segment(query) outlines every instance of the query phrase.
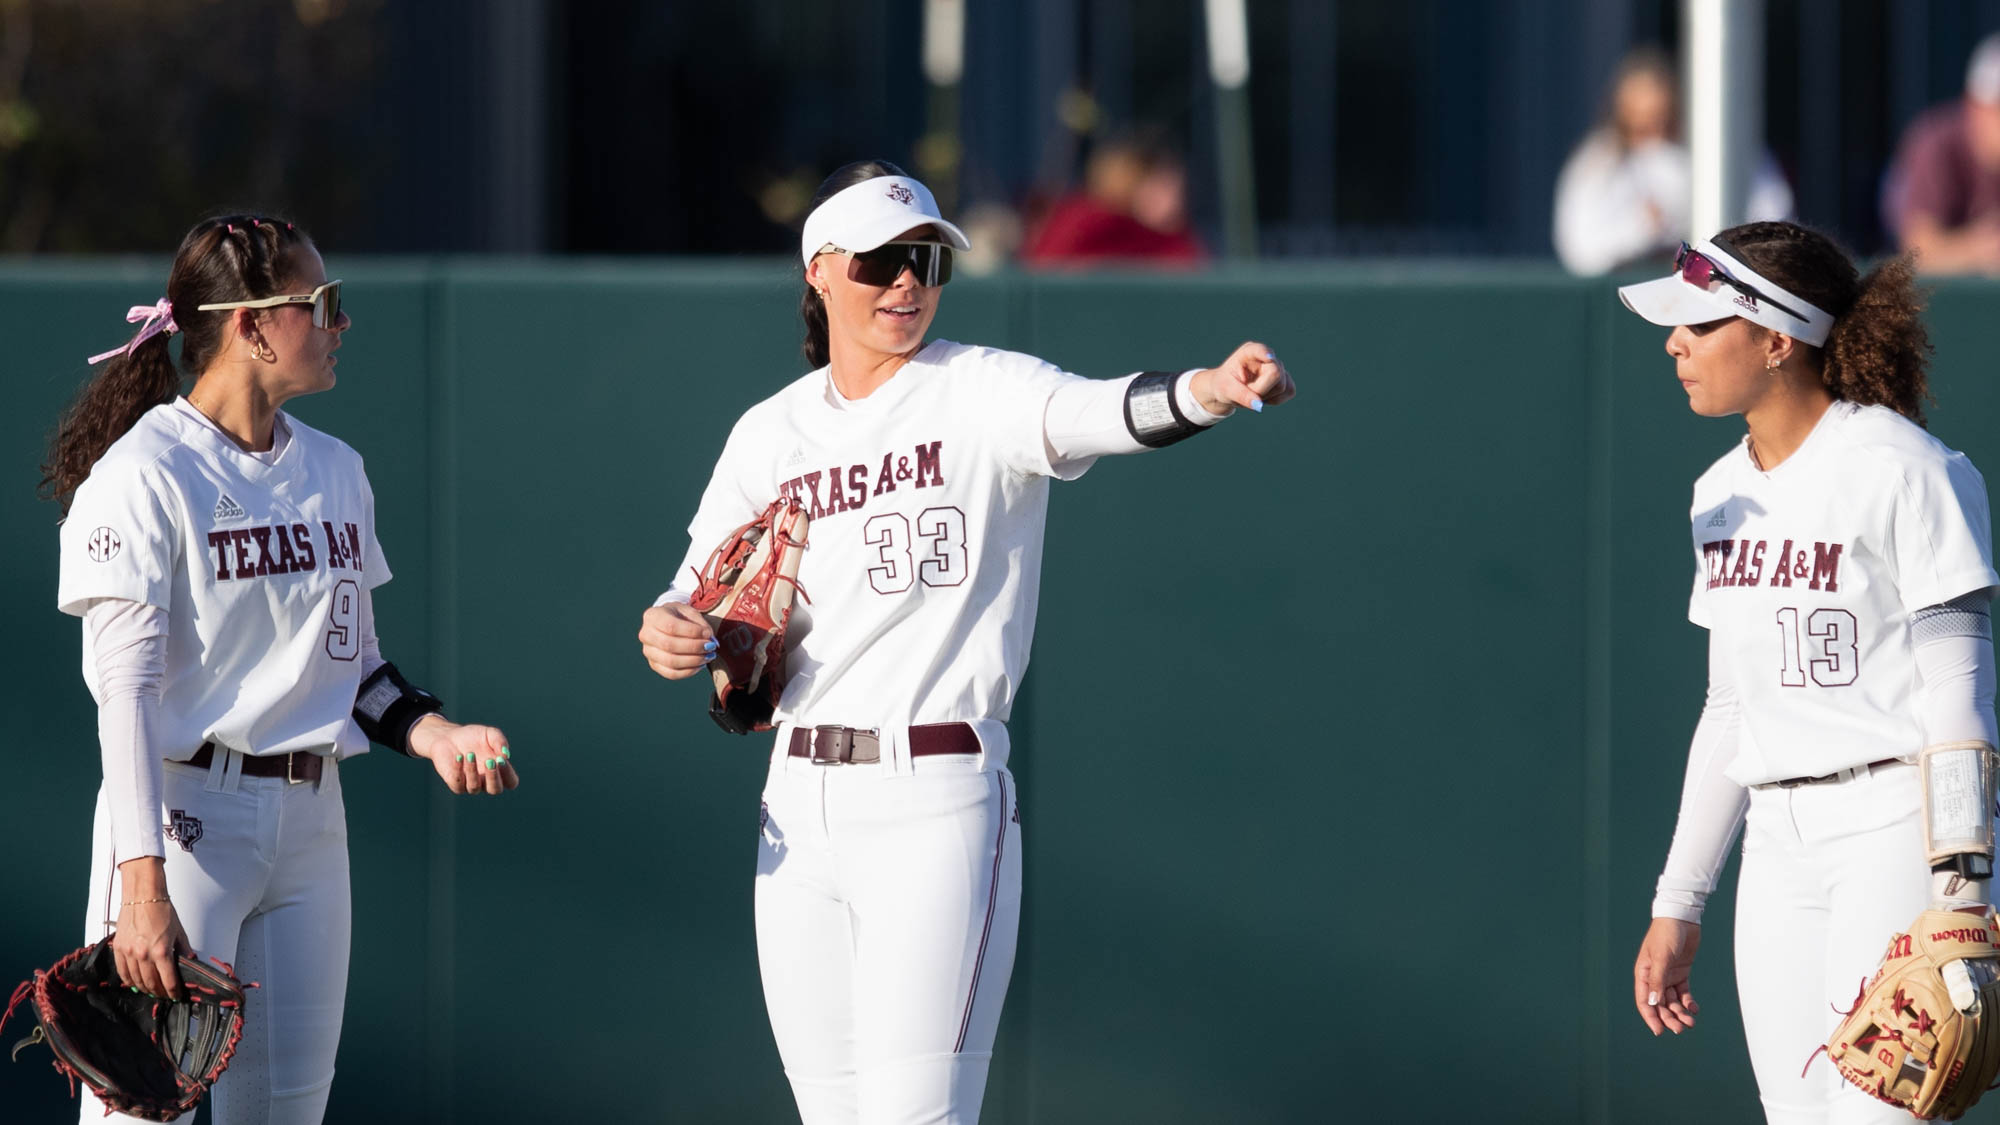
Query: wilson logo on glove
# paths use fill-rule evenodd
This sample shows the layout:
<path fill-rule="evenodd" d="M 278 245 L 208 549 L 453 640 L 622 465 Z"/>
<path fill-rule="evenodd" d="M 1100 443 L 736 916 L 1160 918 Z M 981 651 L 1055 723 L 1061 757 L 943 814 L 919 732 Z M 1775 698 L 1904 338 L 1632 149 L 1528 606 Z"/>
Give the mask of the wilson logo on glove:
<path fill-rule="evenodd" d="M 1893 937 L 1877 974 L 1863 984 L 1853 1007 L 1820 1050 L 1825 1051 L 1844 1079 L 1880 1100 L 1901 1107 L 1919 1119 L 1958 1119 L 1978 1101 L 2000 1071 L 2000 947 L 1993 942 L 1993 918 L 1990 907 L 1986 925 L 1970 927 L 1965 914 L 1934 910 L 1923 912 L 1906 932 Z"/>

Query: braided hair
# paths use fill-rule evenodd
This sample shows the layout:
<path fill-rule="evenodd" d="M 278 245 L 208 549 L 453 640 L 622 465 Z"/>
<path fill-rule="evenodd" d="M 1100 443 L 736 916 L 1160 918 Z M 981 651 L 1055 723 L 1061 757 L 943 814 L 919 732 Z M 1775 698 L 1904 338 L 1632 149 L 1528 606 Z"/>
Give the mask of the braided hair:
<path fill-rule="evenodd" d="M 198 376 L 221 353 L 232 311 L 199 311 L 200 304 L 259 299 L 280 293 L 293 268 L 295 252 L 311 240 L 289 221 L 239 213 L 204 219 L 188 232 L 175 256 L 165 291 L 182 343 L 178 368 L 170 355 L 166 332 L 153 335 L 109 358 L 63 412 L 51 437 L 39 487 L 40 496 L 57 501 L 66 514 L 75 491 L 100 457 L 148 411 L 178 395 L 184 372 Z"/>

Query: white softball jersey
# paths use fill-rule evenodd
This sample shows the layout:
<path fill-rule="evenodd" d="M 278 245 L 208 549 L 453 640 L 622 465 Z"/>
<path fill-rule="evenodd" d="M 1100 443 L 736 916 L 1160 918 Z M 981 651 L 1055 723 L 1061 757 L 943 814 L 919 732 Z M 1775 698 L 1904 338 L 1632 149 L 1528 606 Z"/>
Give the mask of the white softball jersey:
<path fill-rule="evenodd" d="M 1742 786 L 1799 777 L 1816 777 L 1887 758 L 1913 758 L 1925 744 L 1918 703 L 1922 687 L 1909 626 L 1912 612 L 2000 583 L 1992 563 L 1990 517 L 1983 479 L 1969 460 L 1889 408 L 1835 402 L 1797 452 L 1768 473 L 1757 466 L 1746 442 L 1719 459 L 1695 484 L 1691 514 L 1696 570 L 1688 617 L 1712 631 L 1711 660 L 1725 662 L 1716 672 L 1739 691 L 1740 739 L 1728 777 Z"/>
<path fill-rule="evenodd" d="M 365 752 L 368 744 L 351 715 L 362 670 L 364 594 L 392 577 L 375 536 L 373 497 L 359 455 L 346 444 L 281 414 L 292 438 L 270 464 L 243 451 L 181 400 L 152 409 L 102 456 L 78 491 L 60 531 L 59 609 L 81 616 L 96 599 L 121 599 L 158 607 L 169 616 L 168 652 L 155 733 L 168 759 L 186 759 L 207 741 L 254 756 L 329 749 L 342 758 Z M 101 705 L 104 699 L 90 633 L 85 630 L 84 680 Z"/>
<path fill-rule="evenodd" d="M 690 551 L 665 599 L 684 600 L 714 544 L 781 495 L 797 497 L 812 516 L 790 631 L 789 677 L 775 721 L 882 728 L 957 721 L 975 722 L 992 766 L 1005 764 L 1004 723 L 1025 670 L 1036 615 L 1049 480 L 1080 477 L 1092 459 L 1053 463 L 1044 441 L 1044 412 L 1056 387 L 1085 381 L 1032 356 L 938 340 L 927 344 L 885 384 L 866 398 L 848 401 L 837 393 L 825 368 L 810 373 L 745 413 L 730 435 L 692 526 Z"/>

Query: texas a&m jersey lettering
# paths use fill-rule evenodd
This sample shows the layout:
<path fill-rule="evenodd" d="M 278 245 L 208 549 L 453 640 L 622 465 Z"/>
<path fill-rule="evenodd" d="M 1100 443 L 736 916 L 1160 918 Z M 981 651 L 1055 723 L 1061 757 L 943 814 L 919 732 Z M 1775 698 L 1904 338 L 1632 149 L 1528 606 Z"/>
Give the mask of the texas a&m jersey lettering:
<path fill-rule="evenodd" d="M 1812 591 L 1839 592 L 1839 572 L 1845 545 L 1838 542 L 1812 542 L 1810 554 L 1802 541 L 1784 540 L 1774 555 L 1770 555 L 1768 541 L 1725 539 L 1703 543 L 1702 550 L 1707 589 L 1758 586 L 1786 588 L 1799 586 Z"/>
<path fill-rule="evenodd" d="M 211 531 L 205 537 L 213 557 L 215 580 L 223 581 L 315 571 L 320 564 L 310 527 L 302 522 Z M 361 538 L 357 524 L 321 521 L 326 538 L 326 568 L 359 570 L 362 566 Z"/>
<path fill-rule="evenodd" d="M 779 494 L 798 500 L 807 507 L 813 521 L 859 509 L 872 498 L 890 494 L 902 488 L 920 489 L 945 484 L 942 441 L 918 442 L 910 453 L 884 452 L 878 466 L 872 461 L 805 473 L 779 485 Z"/>

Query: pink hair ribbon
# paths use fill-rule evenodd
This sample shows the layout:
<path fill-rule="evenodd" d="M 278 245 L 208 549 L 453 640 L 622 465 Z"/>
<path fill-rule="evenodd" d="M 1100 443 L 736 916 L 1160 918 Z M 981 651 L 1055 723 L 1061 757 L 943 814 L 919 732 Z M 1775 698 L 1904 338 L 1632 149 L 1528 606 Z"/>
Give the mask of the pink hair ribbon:
<path fill-rule="evenodd" d="M 138 323 L 142 325 L 135 337 L 124 346 L 90 357 L 87 362 L 93 365 L 116 355 L 129 354 L 141 344 L 157 334 L 172 334 L 179 329 L 173 318 L 171 303 L 164 296 L 154 306 L 134 306 L 129 309 L 126 319 L 128 323 Z"/>

